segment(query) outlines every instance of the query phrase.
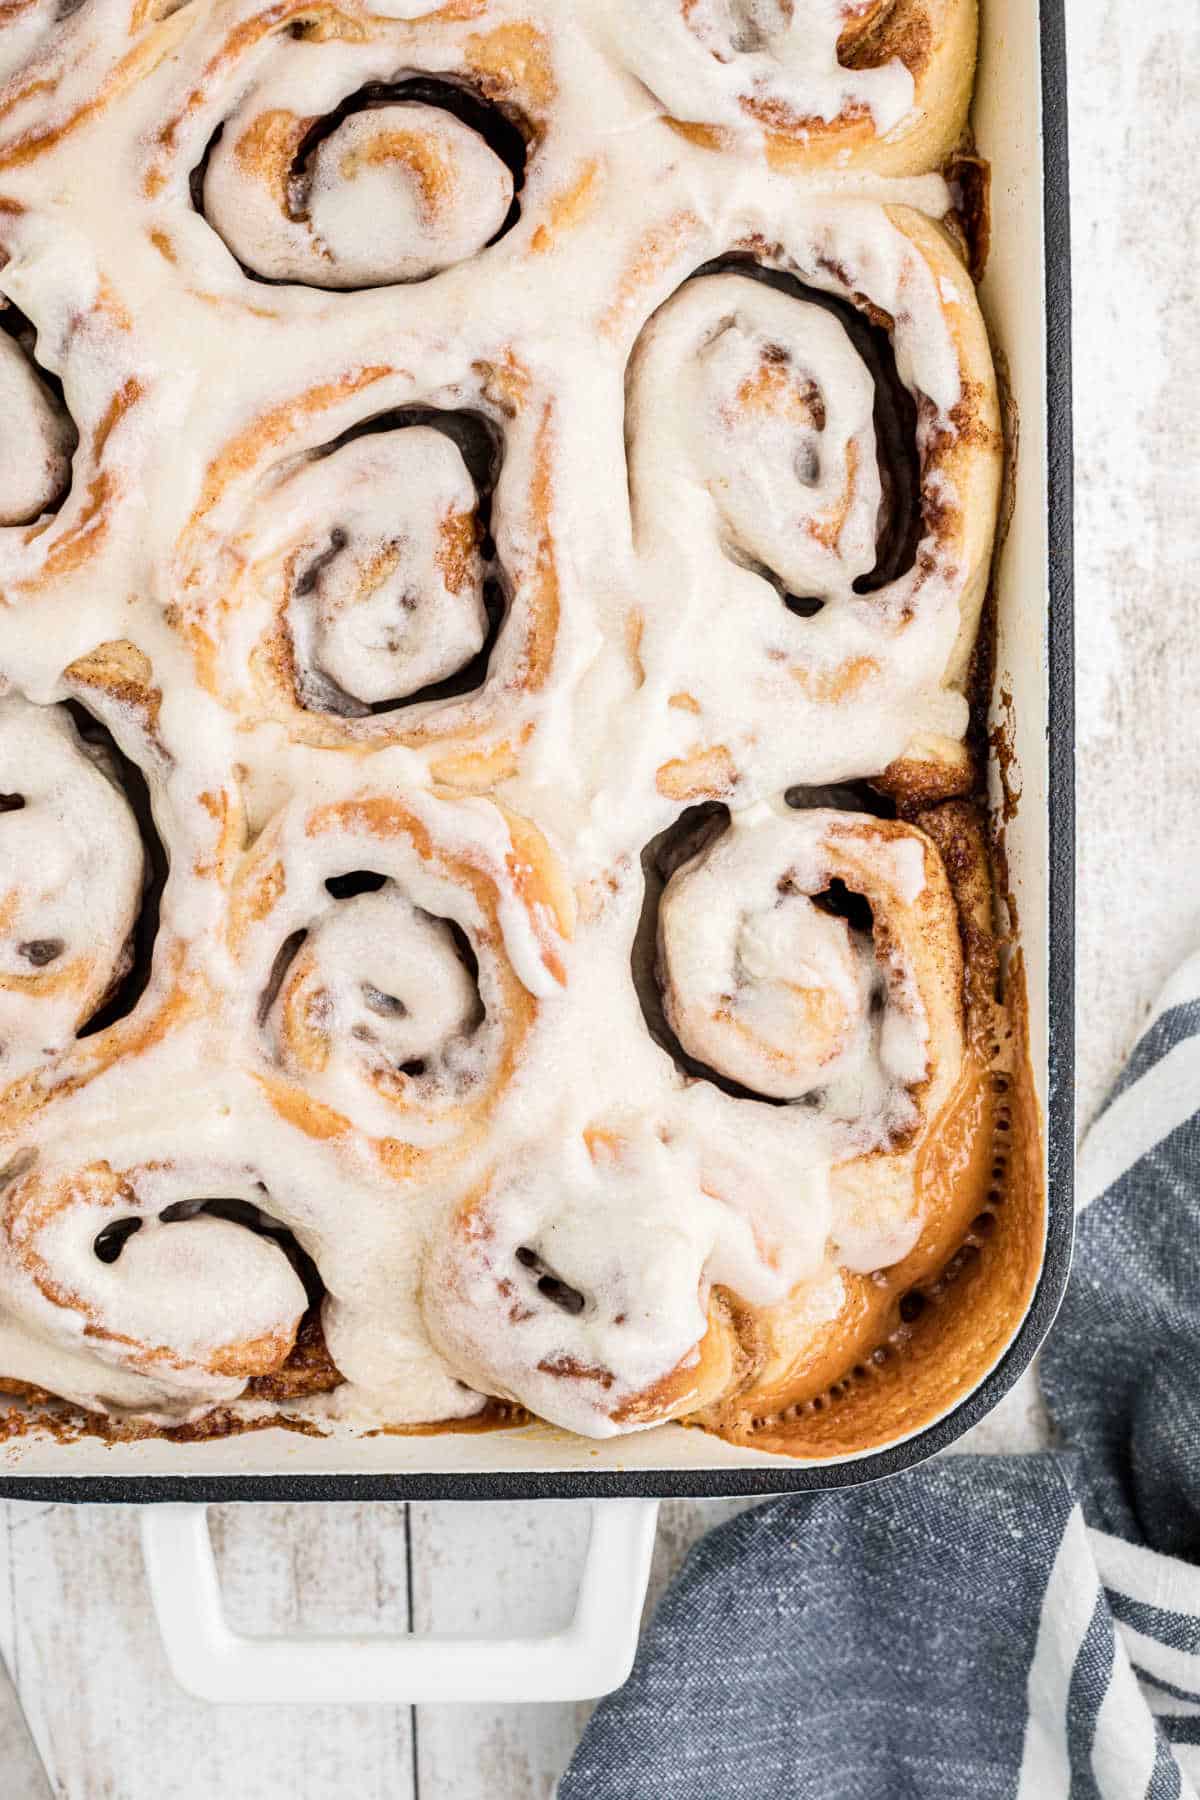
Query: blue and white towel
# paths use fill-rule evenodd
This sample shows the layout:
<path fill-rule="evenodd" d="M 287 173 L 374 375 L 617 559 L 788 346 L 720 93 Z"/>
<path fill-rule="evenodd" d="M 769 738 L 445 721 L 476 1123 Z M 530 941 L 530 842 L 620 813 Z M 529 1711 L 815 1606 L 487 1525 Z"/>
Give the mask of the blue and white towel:
<path fill-rule="evenodd" d="M 1030 1457 L 948 1457 L 877 1486 L 777 1501 L 743 1514 L 698 1543 L 647 1630 L 629 1683 L 597 1708 L 560 1788 L 560 1800 L 1122 1800 L 1195 1800 L 1200 1786 L 1200 956 L 1171 982 L 1081 1155 L 1079 1236 L 1070 1290 L 1042 1362 L 1043 1391 L 1064 1447 Z"/>

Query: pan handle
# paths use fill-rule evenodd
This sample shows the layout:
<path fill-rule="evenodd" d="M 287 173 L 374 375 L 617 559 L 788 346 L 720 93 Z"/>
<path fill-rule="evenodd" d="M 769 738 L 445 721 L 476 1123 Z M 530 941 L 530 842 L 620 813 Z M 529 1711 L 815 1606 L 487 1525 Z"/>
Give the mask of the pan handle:
<path fill-rule="evenodd" d="M 142 1509 L 142 1544 L 149 1585 L 170 1667 L 181 1687 L 211 1702 L 324 1704 L 567 1701 L 597 1697 L 621 1685 L 632 1667 L 648 1580 L 658 1502 L 608 1499 L 593 1503 L 590 1538 L 573 1617 L 564 1629 L 538 1637 L 480 1637 L 434 1634 L 251 1637 L 234 1632 L 226 1622 L 204 1505 L 192 1504 L 149 1505 Z"/>

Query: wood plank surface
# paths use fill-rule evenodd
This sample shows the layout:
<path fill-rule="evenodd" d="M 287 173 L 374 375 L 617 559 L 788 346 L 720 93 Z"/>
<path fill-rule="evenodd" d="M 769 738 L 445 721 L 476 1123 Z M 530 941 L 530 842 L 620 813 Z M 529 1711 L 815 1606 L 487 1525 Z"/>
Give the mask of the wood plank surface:
<path fill-rule="evenodd" d="M 1200 245 L 1200 178 L 1195 157 L 1180 151 L 1179 122 L 1200 117 L 1200 8 L 1140 6 L 1133 0 L 1068 0 L 1073 221 L 1077 601 L 1079 976 L 1078 1088 L 1081 1119 L 1090 1119 L 1117 1073 L 1148 1007 L 1168 974 L 1200 941 L 1200 493 L 1200 335 L 1196 328 L 1196 271 Z"/>
<path fill-rule="evenodd" d="M 304 1800 L 346 1795 L 358 1800 L 405 1800 L 413 1792 L 412 1719 L 410 1708 L 213 1707 L 191 1699 L 176 1686 L 165 1661 L 142 1567 L 136 1508 L 7 1505 L 0 1521 L 0 1646 L 47 1768 L 65 1800 Z M 228 1616 L 242 1630 L 405 1629 L 408 1613 L 404 1508 L 392 1507 L 228 1507 L 211 1509 L 212 1530 Z M 2 1800 L 24 1800 L 9 1789 L 0 1773 Z"/>

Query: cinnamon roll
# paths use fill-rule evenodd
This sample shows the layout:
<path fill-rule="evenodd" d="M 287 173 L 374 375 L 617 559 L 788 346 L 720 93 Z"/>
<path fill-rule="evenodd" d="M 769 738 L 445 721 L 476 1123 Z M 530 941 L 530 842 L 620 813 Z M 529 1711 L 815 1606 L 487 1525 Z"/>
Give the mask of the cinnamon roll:
<path fill-rule="evenodd" d="M 839 782 L 871 769 L 897 784 L 918 777 L 928 797 L 969 790 L 974 778 L 964 743 L 969 711 L 965 690 L 989 568 L 1002 453 L 996 393 L 986 335 L 968 274 L 942 231 L 912 209 L 843 200 L 793 212 L 785 248 L 748 236 L 734 255 L 702 267 L 659 307 L 637 339 L 631 368 L 627 422 L 634 529 L 647 591 L 670 581 L 693 598 L 687 621 L 647 604 L 640 611 L 639 659 L 685 746 L 658 767 L 658 788 L 677 800 L 737 794 L 740 805 L 795 783 Z"/>
<path fill-rule="evenodd" d="M 49 1368 L 55 1391 L 95 1408 L 136 1412 L 156 1423 L 179 1423 L 241 1393 L 249 1379 L 276 1370 L 286 1361 L 307 1303 L 305 1289 L 287 1256 L 269 1237 L 208 1209 L 211 1189 L 253 1214 L 264 1192 L 235 1167 L 188 1166 L 186 1160 L 114 1168 L 106 1157 L 74 1164 L 69 1150 L 19 1153 L 0 1170 L 0 1353 L 15 1379 Z"/>
<path fill-rule="evenodd" d="M 556 83 L 551 40 L 523 7 L 497 7 L 494 20 L 473 6 L 368 8 L 353 0 L 293 0 L 267 7 L 244 2 L 216 7 L 192 23 L 187 76 L 165 98 L 166 119 L 149 156 L 144 182 L 160 213 L 186 235 L 184 205 L 204 221 L 213 238 L 252 280 L 343 291 L 427 280 L 443 271 L 481 258 L 521 220 L 525 183 L 543 172 Z M 197 253 L 216 270 L 219 262 L 196 240 Z"/>
<path fill-rule="evenodd" d="M 33 523 L 60 504 L 69 484 L 71 455 L 76 441 L 71 421 L 37 371 L 29 353 L 31 333 L 11 329 L 11 309 L 0 314 L 0 344 L 0 463 L 4 472 L 0 495 L 0 527 Z"/>
<path fill-rule="evenodd" d="M 511 365 L 503 401 L 489 363 L 462 380 L 423 393 L 384 369 L 373 373 L 368 396 L 355 375 L 304 394 L 224 449 L 175 554 L 168 616 L 193 648 L 199 679 L 250 728 L 278 721 L 295 742 L 314 748 L 359 750 L 383 743 L 434 749 L 434 774 L 459 786 L 482 787 L 511 772 L 536 723 L 538 698 L 552 668 L 559 623 L 558 577 L 553 535 L 555 428 L 553 409 Z"/>
<path fill-rule="evenodd" d="M 713 1283 L 713 1267 L 746 1268 L 754 1261 L 746 1226 L 705 1195 L 694 1159 L 645 1132 L 593 1127 L 576 1139 L 496 1174 L 466 1200 L 430 1248 L 421 1283 L 423 1314 L 435 1344 L 462 1380 L 483 1391 L 518 1401 L 551 1421 L 595 1437 L 616 1434 L 696 1411 L 744 1384 L 749 1366 L 730 1297 Z M 598 1216 L 607 1221 L 603 1236 L 595 1230 Z"/>
<path fill-rule="evenodd" d="M 38 708 L 13 695 L 0 698 L 0 842 L 3 848 L 0 884 L 0 1087 L 40 1061 L 50 1060 L 101 1007 L 129 968 L 132 936 L 142 899 L 145 867 L 141 837 L 110 760 L 101 746 L 84 743 L 64 708 Z"/>
<path fill-rule="evenodd" d="M 561 989 L 575 903 L 549 846 L 535 828 L 487 803 L 354 790 L 322 806 L 289 808 L 264 831 L 236 877 L 231 905 L 231 945 L 255 1009 L 247 1024 L 260 1060 L 261 1082 L 276 1110 L 316 1137 L 366 1131 L 384 1163 L 404 1174 L 444 1149 L 459 1153 L 493 1115 L 511 1084 L 541 1005 Z"/>
<path fill-rule="evenodd" d="M 602 10 L 613 38 L 634 73 L 690 138 L 717 148 L 748 134 L 761 135 L 771 162 L 784 168 L 862 167 L 897 175 L 936 166 L 960 140 L 965 130 L 976 59 L 977 19 L 975 0 L 659 0 L 637 7 L 606 0 Z"/>

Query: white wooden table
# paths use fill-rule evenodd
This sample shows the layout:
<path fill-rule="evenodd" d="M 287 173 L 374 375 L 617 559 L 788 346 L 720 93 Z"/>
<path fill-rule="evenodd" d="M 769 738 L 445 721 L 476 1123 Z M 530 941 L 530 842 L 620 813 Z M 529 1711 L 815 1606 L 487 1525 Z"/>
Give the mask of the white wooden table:
<path fill-rule="evenodd" d="M 1163 976 L 1200 937 L 1200 614 L 1193 573 L 1200 561 L 1199 350 L 1193 299 L 1200 172 L 1181 141 L 1178 122 L 1200 116 L 1200 13 L 1178 5 L 1159 10 L 1141 0 L 1071 0 L 1080 744 L 1079 1100 L 1084 1120 L 1094 1112 Z M 367 1800 L 527 1800 L 550 1795 L 585 1719 L 587 1707 L 210 1709 L 174 1688 L 151 1617 L 131 1510 L 8 1504 L 0 1510 L 0 1643 L 57 1792 L 71 1800 L 321 1800 L 341 1794 Z M 216 1507 L 213 1529 L 230 1620 L 245 1629 L 545 1628 L 566 1619 L 587 1530 L 584 1505 Z M 650 1604 L 698 1534 L 736 1509 L 737 1502 L 669 1502 L 663 1507 Z M 977 1449 L 1028 1449 L 1042 1437 L 1036 1393 L 1024 1383 L 968 1441 Z M 2 1800 L 25 1800 L 1 1774 Z"/>

